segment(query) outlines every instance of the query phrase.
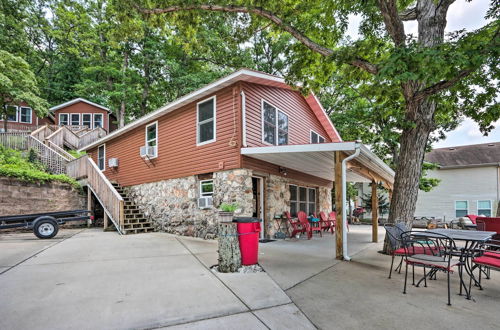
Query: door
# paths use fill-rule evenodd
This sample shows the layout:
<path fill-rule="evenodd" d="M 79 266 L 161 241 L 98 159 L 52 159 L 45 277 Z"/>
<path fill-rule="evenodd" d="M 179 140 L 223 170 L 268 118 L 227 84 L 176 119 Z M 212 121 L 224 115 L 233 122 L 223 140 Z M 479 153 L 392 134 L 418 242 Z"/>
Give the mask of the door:
<path fill-rule="evenodd" d="M 258 218 L 262 220 L 261 225 L 260 239 L 264 239 L 264 227 L 265 229 L 264 222 L 264 214 L 263 191 L 263 178 L 259 177 L 252 177 L 253 204 L 253 212 L 252 216 Z"/>

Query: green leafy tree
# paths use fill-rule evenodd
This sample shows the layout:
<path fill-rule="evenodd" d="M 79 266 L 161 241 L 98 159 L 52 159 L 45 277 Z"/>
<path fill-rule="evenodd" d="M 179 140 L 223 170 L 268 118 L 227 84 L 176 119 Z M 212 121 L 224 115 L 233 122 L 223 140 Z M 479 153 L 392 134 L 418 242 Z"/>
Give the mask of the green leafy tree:
<path fill-rule="evenodd" d="M 290 69 L 287 76 L 288 81 L 303 81 L 306 88 L 318 89 L 326 84 L 333 75 L 340 73 L 350 76 L 355 83 L 367 86 L 374 85 L 378 98 L 374 101 L 381 102 L 389 98 L 400 105 L 393 109 L 398 112 L 393 116 L 400 126 L 396 173 L 389 217 L 389 221 L 396 219 L 412 220 L 416 202 L 425 151 L 430 137 L 442 120 L 459 115 L 467 116 L 475 120 L 485 133 L 492 128 L 491 123 L 500 117 L 500 108 L 494 100 L 498 94 L 499 72 L 498 58 L 500 50 L 498 8 L 493 0 L 488 16 L 491 21 L 481 28 L 472 32 L 459 31 L 445 37 L 446 15 L 453 0 L 421 0 L 411 1 L 380 0 L 369 2 L 340 0 L 332 1 L 318 0 L 306 1 L 293 0 L 261 2 L 253 0 L 223 1 L 173 1 L 163 0 L 133 1 L 116 1 L 123 12 L 135 11 L 156 22 L 175 24 L 188 28 L 192 22 L 203 21 L 207 16 L 206 12 L 235 13 L 234 17 L 240 18 L 240 27 L 253 29 L 257 26 L 272 26 L 277 32 L 288 33 L 296 40 L 289 45 Z M 361 39 L 353 41 L 346 38 L 348 18 L 352 14 L 361 16 L 363 20 L 360 29 Z M 406 36 L 403 21 L 417 21 L 419 34 L 415 37 Z"/>
<path fill-rule="evenodd" d="M 39 92 L 35 75 L 30 69 L 29 64 L 20 57 L 13 55 L 6 51 L 0 50 L 0 101 L 2 117 L 4 121 L 4 131 L 7 131 L 7 117 L 12 114 L 10 108 L 6 105 L 19 104 L 24 101 L 33 108 L 37 115 L 41 117 L 46 115 L 48 111 L 47 102 L 39 96 Z"/>

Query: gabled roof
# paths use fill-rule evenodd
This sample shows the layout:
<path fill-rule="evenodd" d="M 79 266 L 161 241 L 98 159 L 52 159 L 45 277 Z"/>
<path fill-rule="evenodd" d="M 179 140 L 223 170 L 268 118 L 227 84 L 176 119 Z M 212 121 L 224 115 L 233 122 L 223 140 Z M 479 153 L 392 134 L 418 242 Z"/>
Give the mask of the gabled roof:
<path fill-rule="evenodd" d="M 83 102 L 88 104 L 99 108 L 105 110 L 109 112 L 113 112 L 108 108 L 90 101 L 83 98 L 76 98 L 74 99 L 69 101 L 55 106 L 50 108 L 49 110 L 51 111 L 55 111 L 69 106 L 79 102 Z"/>
<path fill-rule="evenodd" d="M 227 76 L 221 78 L 170 103 L 162 107 L 157 110 L 142 117 L 117 130 L 103 138 L 87 146 L 83 150 L 87 150 L 123 134 L 135 128 L 152 121 L 160 117 L 194 101 L 210 95 L 218 91 L 239 81 L 242 81 L 281 88 L 292 89 L 292 87 L 286 83 L 284 79 L 279 77 L 262 72 L 248 69 L 240 69 Z M 313 111 L 330 138 L 334 141 L 342 141 L 339 135 L 325 111 L 314 94 L 312 94 L 305 98 L 307 102 Z"/>
<path fill-rule="evenodd" d="M 425 155 L 425 161 L 438 164 L 442 168 L 476 167 L 498 165 L 500 162 L 500 142 L 495 143 L 490 143 L 441 148 L 435 149 Z"/>

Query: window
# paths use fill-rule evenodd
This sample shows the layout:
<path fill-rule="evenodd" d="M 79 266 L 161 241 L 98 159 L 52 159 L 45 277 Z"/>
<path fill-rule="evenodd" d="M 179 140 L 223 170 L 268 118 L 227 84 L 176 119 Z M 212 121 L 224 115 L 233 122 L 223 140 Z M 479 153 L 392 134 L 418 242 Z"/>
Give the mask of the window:
<path fill-rule="evenodd" d="M 213 196 L 213 180 L 202 180 L 204 181 L 200 181 L 200 197 L 209 197 Z"/>
<path fill-rule="evenodd" d="M 102 145 L 98 147 L 97 163 L 98 167 L 101 171 L 104 171 L 105 169 L 105 145 Z"/>
<path fill-rule="evenodd" d="M 483 215 L 487 217 L 491 217 L 491 214 L 492 204 L 491 200 L 481 200 L 477 202 L 477 214 L 479 215 Z"/>
<path fill-rule="evenodd" d="M 200 145 L 216 141 L 216 100 L 215 96 L 207 100 L 201 102 L 197 104 L 197 144 Z"/>
<path fill-rule="evenodd" d="M 96 114 L 98 113 L 94 114 L 94 128 L 100 127 L 103 128 L 103 114 Z"/>
<path fill-rule="evenodd" d="M 64 113 L 60 113 L 62 114 L 59 114 L 59 126 L 68 125 L 69 125 L 69 114 Z"/>
<path fill-rule="evenodd" d="M 80 114 L 76 113 L 71 113 L 73 114 L 70 114 L 71 121 L 71 125 L 74 126 L 79 126 L 80 124 Z"/>
<path fill-rule="evenodd" d="M 263 142 L 274 145 L 284 145 L 288 144 L 288 129 L 289 123 L 288 116 L 284 112 L 280 111 L 275 107 L 264 101 L 262 101 L 262 108 Z"/>
<path fill-rule="evenodd" d="M 146 126 L 146 136 L 145 138 L 146 142 L 146 146 L 153 148 L 154 157 L 157 157 L 158 152 L 157 149 L 158 136 L 157 127 L 157 122 L 156 122 Z"/>
<path fill-rule="evenodd" d="M 468 201 L 455 201 L 455 205 L 456 217 L 463 217 L 467 215 L 468 213 Z"/>
<path fill-rule="evenodd" d="M 315 132 L 313 131 L 311 131 L 311 136 L 310 143 L 315 144 L 320 143 L 324 143 L 325 141 L 324 137 L 323 137 Z"/>
<path fill-rule="evenodd" d="M 20 107 L 19 116 L 19 121 L 22 123 L 26 123 L 31 124 L 32 122 L 32 109 L 28 107 Z"/>
<path fill-rule="evenodd" d="M 7 112 L 7 120 L 10 121 L 17 122 L 17 106 L 13 105 L 8 105 L 6 106 Z"/>
<path fill-rule="evenodd" d="M 306 214 L 311 215 L 316 212 L 316 188 L 299 187 L 294 185 L 289 185 L 290 195 L 290 212 L 292 216 L 296 216 L 299 211 L 304 211 Z"/>
<path fill-rule="evenodd" d="M 88 128 L 92 128 L 92 114 L 82 114 L 82 125 L 88 127 Z"/>

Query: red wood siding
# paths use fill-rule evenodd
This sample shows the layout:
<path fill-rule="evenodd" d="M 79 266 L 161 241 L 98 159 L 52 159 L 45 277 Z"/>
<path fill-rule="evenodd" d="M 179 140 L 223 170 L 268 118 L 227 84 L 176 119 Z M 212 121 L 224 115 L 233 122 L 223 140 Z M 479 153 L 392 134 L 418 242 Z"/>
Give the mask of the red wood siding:
<path fill-rule="evenodd" d="M 196 146 L 196 103 L 209 97 L 203 98 L 163 116 L 158 121 L 158 157 L 148 163 L 140 157 L 140 147 L 145 145 L 145 127 L 153 121 L 132 130 L 106 143 L 106 169 L 103 173 L 111 180 L 116 181 L 125 186 L 158 181 L 168 179 L 237 168 L 241 167 L 239 148 L 240 126 L 241 128 L 239 88 L 235 84 L 216 93 L 216 141 L 202 146 Z M 108 158 L 119 158 L 119 167 L 115 170 L 107 167 Z M 97 148 L 90 150 L 92 158 L 96 161 L 97 153 Z M 228 146 L 234 134 L 235 146 Z M 223 162 L 223 167 L 218 166 Z"/>
<path fill-rule="evenodd" d="M 298 91 L 249 83 L 243 83 L 242 86 L 246 99 L 246 139 L 248 147 L 268 146 L 262 142 L 262 116 L 261 101 L 263 100 L 276 107 L 281 111 L 288 115 L 289 123 L 289 144 L 306 144 L 310 143 L 310 129 L 324 137 L 326 142 L 332 142 L 328 135 L 312 110 L 307 103 L 305 99 Z"/>
<path fill-rule="evenodd" d="M 32 109 L 31 118 L 31 123 L 27 123 L 16 121 L 8 121 L 8 128 L 14 129 L 19 128 L 23 128 L 30 127 L 37 128 L 35 127 L 39 124 L 38 122 L 42 119 L 37 117 L 34 109 Z M 20 106 L 26 107 L 30 107 L 27 103 L 23 102 L 21 102 L 19 106 L 18 104 L 18 110 Z M 3 122 L 5 121 L 0 118 L 0 129 L 3 129 Z M 19 116 L 17 119 L 19 120 Z"/>
<path fill-rule="evenodd" d="M 253 158 L 246 156 L 242 156 L 242 167 L 263 173 L 276 175 L 286 177 L 279 172 L 279 166 Z M 309 184 L 313 186 L 322 186 L 333 187 L 333 182 L 297 171 L 291 169 L 287 169 L 287 173 L 286 178 Z"/>
<path fill-rule="evenodd" d="M 92 113 L 90 114 L 98 113 L 103 114 L 103 128 L 109 132 L 109 118 L 108 116 L 109 112 L 100 108 L 94 106 L 90 104 L 81 101 L 76 103 L 75 103 L 66 107 L 54 111 L 55 120 L 55 124 L 59 126 L 59 114 L 64 113 L 69 113 L 67 114 L 76 113 L 82 114 L 87 113 Z M 82 118 L 80 117 L 80 123 Z"/>

